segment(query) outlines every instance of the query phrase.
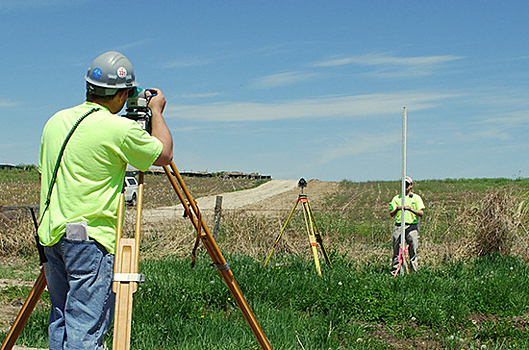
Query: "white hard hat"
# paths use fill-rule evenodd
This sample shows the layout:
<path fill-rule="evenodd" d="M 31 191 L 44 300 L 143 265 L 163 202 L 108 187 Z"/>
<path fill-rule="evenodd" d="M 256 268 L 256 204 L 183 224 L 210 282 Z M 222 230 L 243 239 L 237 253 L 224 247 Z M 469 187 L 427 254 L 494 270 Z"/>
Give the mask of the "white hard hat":
<path fill-rule="evenodd" d="M 116 93 L 118 88 L 119 89 L 131 88 L 139 85 L 135 82 L 135 76 L 133 67 L 130 61 L 121 53 L 114 51 L 109 51 L 97 57 L 88 69 L 85 80 L 88 82 L 87 87 L 94 95 L 112 95 Z"/>

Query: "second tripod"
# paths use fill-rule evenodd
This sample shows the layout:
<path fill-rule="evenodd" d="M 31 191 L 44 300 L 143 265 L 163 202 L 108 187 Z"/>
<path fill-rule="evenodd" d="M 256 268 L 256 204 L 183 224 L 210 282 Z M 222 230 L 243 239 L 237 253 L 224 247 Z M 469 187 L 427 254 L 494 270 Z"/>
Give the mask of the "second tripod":
<path fill-rule="evenodd" d="M 319 244 L 326 261 L 332 267 L 331 261 L 323 243 L 322 237 L 318 227 L 313 213 L 309 203 L 307 195 L 303 193 L 303 189 L 308 185 L 304 178 L 300 178 L 297 186 L 301 188 L 301 192 L 282 229 L 273 246 L 271 251 L 266 260 L 264 266 L 268 264 L 270 258 L 278 244 L 298 204 L 301 202 L 302 206 L 305 224 L 311 248 L 313 253 L 316 269 L 319 275 L 322 275 L 317 248 L 317 244 Z"/>

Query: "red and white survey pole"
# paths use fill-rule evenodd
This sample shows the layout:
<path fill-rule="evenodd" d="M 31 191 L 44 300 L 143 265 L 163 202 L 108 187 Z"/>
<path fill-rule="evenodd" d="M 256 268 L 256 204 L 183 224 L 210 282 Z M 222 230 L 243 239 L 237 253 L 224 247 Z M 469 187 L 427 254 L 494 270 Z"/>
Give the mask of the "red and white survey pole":
<path fill-rule="evenodd" d="M 402 170 L 401 193 L 401 231 L 400 258 L 402 259 L 401 264 L 405 263 L 406 244 L 405 235 L 406 226 L 405 217 L 405 213 L 404 206 L 405 208 L 406 186 L 406 151 L 407 138 L 406 140 L 407 132 L 407 118 L 406 107 L 403 108 L 402 127 Z M 403 269 L 399 269 L 402 275 L 404 273 Z"/>

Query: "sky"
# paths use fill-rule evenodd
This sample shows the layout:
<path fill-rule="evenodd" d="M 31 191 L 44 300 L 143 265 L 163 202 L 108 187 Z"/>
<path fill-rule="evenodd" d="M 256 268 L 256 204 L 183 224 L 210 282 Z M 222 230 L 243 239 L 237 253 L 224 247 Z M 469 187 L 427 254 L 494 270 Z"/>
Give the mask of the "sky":
<path fill-rule="evenodd" d="M 0 163 L 37 165 L 41 132 L 48 118 L 59 110 L 81 104 L 85 98 L 85 74 L 95 57 L 111 49 L 123 53 L 133 63 L 136 79 L 143 88 L 160 87 L 167 100 L 164 116 L 174 139 L 174 163 L 180 171 L 237 171 L 270 175 L 275 179 L 319 179 L 325 181 L 363 181 L 398 180 L 402 177 L 403 111 L 406 107 L 406 174 L 415 179 L 508 178 L 529 178 L 529 4 L 525 1 L 394 1 L 312 0 L 228 1 L 199 1 L 0 0 L 0 21 L 2 89 L 0 96 Z"/>

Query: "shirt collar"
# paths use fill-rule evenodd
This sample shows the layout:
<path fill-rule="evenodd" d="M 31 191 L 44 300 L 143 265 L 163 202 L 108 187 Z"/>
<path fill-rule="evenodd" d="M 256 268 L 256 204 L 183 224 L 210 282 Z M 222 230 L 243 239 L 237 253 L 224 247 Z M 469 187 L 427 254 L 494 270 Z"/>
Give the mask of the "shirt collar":
<path fill-rule="evenodd" d="M 107 110 L 109 112 L 111 111 L 106 107 L 102 105 L 98 104 L 94 102 L 89 101 L 85 101 L 84 104 L 88 106 L 101 108 Z"/>

